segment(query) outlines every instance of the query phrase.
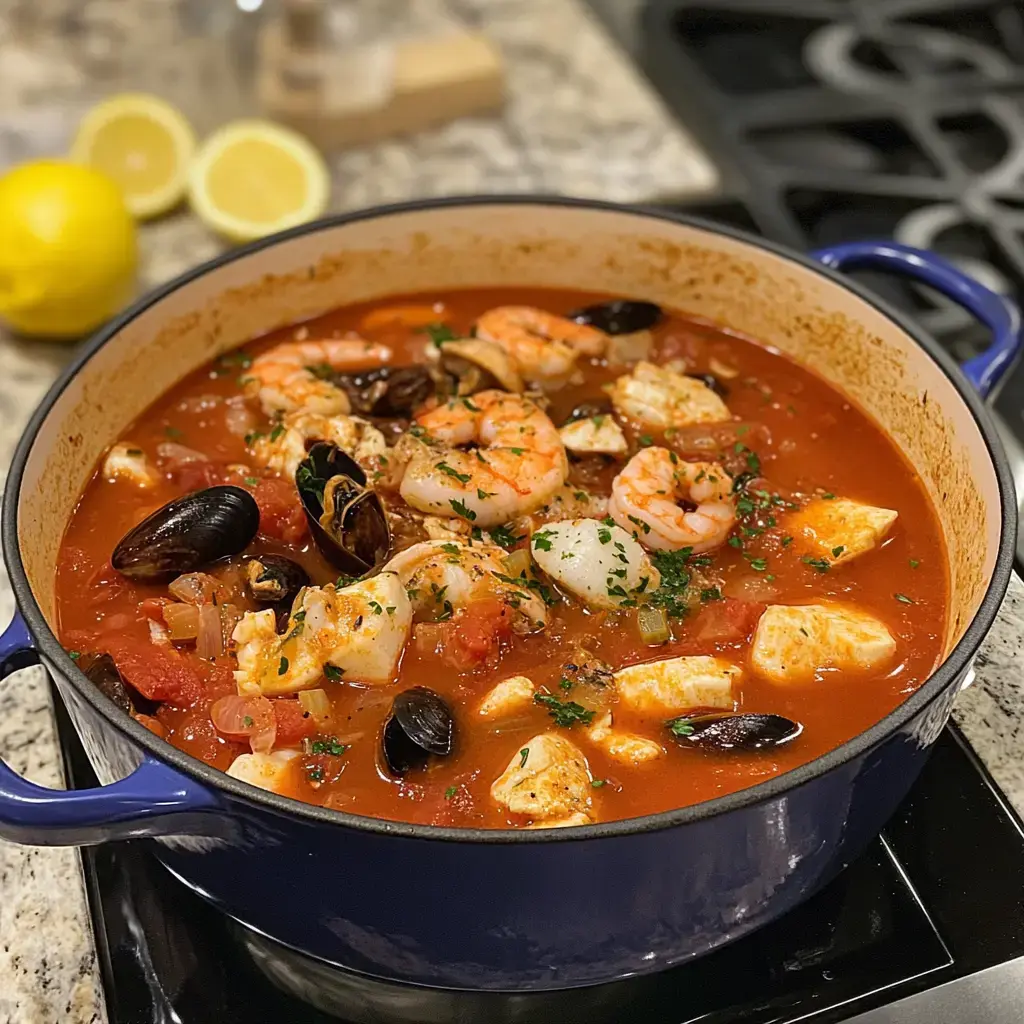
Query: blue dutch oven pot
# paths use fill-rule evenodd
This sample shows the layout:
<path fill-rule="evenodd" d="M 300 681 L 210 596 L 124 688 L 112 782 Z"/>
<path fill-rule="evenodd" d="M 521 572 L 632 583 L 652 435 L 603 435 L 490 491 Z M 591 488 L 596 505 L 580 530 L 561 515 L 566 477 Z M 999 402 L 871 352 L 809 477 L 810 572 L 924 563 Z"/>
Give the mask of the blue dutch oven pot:
<path fill-rule="evenodd" d="M 87 791 L 54 791 L 31 784 L 0 763 L 0 838 L 34 845 L 81 845 L 151 836 L 154 854 L 182 882 L 253 931 L 322 961 L 376 978 L 454 989 L 523 992 L 583 986 L 658 971 L 733 940 L 790 910 L 829 881 L 875 837 L 911 786 L 941 729 L 1008 586 L 1017 514 L 1007 464 L 982 400 L 1009 368 L 1020 347 L 1020 322 L 1015 307 L 934 255 L 889 242 L 844 244 L 807 257 L 721 226 L 662 212 L 565 199 L 480 197 L 406 204 L 324 220 L 238 250 L 187 274 L 140 301 L 86 345 L 35 413 L 17 449 L 4 498 L 2 547 L 20 611 L 0 639 L 2 672 L 41 660 L 60 691 L 99 778 L 108 784 Z M 923 686 L 877 725 L 824 757 L 738 793 L 664 814 L 569 829 L 524 832 L 447 829 L 371 819 L 307 805 L 252 788 L 189 757 L 126 716 L 91 686 L 52 632 L 52 571 L 64 523 L 103 449 L 158 395 L 205 360 L 255 334 L 346 302 L 403 291 L 506 284 L 596 289 L 641 298 L 702 315 L 785 350 L 855 396 L 895 438 L 932 492 L 950 552 L 950 629 L 945 658 Z M 993 332 L 989 349 L 958 369 L 928 336 L 840 272 L 861 268 L 889 271 L 934 288 L 969 310 Z"/>

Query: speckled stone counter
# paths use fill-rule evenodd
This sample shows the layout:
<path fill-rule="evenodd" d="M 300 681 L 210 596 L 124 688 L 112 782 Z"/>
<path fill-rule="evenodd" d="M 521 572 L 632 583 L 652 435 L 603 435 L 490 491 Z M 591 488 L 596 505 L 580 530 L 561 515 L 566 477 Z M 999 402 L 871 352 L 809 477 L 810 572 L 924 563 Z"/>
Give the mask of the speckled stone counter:
<path fill-rule="evenodd" d="M 715 190 L 716 172 L 576 0 L 375 0 L 392 18 L 427 27 L 456 19 L 489 31 L 508 61 L 509 105 L 502 118 L 469 119 L 414 138 L 346 152 L 332 158 L 335 210 L 422 196 L 472 192 L 543 191 L 632 201 L 691 196 Z M 20 159 L 62 151 L 83 101 L 124 84 L 161 90 L 164 79 L 175 84 L 169 93 L 191 111 L 179 88 L 181 65 L 200 67 L 204 55 L 180 34 L 210 28 L 202 19 L 217 5 L 197 0 L 0 0 L 0 169 Z M 77 852 L 64 850 L 24 849 L 0 843 L 0 1024 L 81 1024 L 106 1021 Z M 1024 703 L 1024 585 L 1015 580 L 997 625 L 979 657 L 977 681 L 961 698 L 955 715 L 1016 806 L 1024 810 L 1024 769 L 1017 758 Z M 39 670 L 26 670 L 0 685 L 0 754 L 18 771 L 42 785 L 63 785 L 47 686 Z M 67 347 L 15 341 L 0 334 L 0 468 L 7 465 L 23 423 L 71 352 Z M 149 287 L 219 252 L 220 245 L 191 217 L 181 213 L 144 228 L 140 286 Z M 0 621 L 6 622 L 14 606 L 5 576 L 0 572 Z M 139 24 L 147 26 L 150 50 L 139 53 Z M 123 55 L 135 54 L 126 82 Z"/>

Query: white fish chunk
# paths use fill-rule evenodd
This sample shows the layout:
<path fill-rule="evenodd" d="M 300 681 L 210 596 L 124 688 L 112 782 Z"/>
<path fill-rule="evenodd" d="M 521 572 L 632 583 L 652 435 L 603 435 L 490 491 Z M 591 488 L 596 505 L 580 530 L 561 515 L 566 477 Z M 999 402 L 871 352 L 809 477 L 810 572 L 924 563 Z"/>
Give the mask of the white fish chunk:
<path fill-rule="evenodd" d="M 486 695 L 477 712 L 483 717 L 504 717 L 521 710 L 532 704 L 535 691 L 535 686 L 529 678 L 524 676 L 514 676 L 499 683 Z"/>
<path fill-rule="evenodd" d="M 795 540 L 794 549 L 829 561 L 833 565 L 840 565 L 872 550 L 880 544 L 898 517 L 898 511 L 869 505 L 843 498 L 830 499 L 814 499 L 802 509 L 788 517 L 788 527 Z"/>
<path fill-rule="evenodd" d="M 578 519 L 551 523 L 536 531 L 531 538 L 531 555 L 538 565 L 564 588 L 594 607 L 616 608 L 624 601 L 637 601 L 637 595 L 655 590 L 660 584 L 660 575 L 647 553 L 629 533 L 620 527 L 592 519 Z"/>
<path fill-rule="evenodd" d="M 281 794 L 286 792 L 292 772 L 292 765 L 300 755 L 296 750 L 280 750 L 269 753 L 247 753 L 239 755 L 226 770 L 228 775 L 262 789 Z"/>
<path fill-rule="evenodd" d="M 543 821 L 524 826 L 528 829 L 537 829 L 560 828 L 592 824 L 592 818 L 584 812 L 577 812 L 573 814 L 556 820 Z"/>
<path fill-rule="evenodd" d="M 750 654 L 751 667 L 759 674 L 777 683 L 798 683 L 810 681 L 821 668 L 865 671 L 879 667 L 892 658 L 897 644 L 883 623 L 865 612 L 835 605 L 813 604 L 800 606 L 771 605 L 762 614 L 755 631 Z"/>
<path fill-rule="evenodd" d="M 565 448 L 576 453 L 623 454 L 629 449 L 624 433 L 614 419 L 608 414 L 573 421 L 560 429 L 559 434 Z"/>
<path fill-rule="evenodd" d="M 119 442 L 111 447 L 103 463 L 102 474 L 107 481 L 123 480 L 145 489 L 151 488 L 158 482 L 159 476 L 155 469 L 150 465 L 143 450 L 127 442 Z"/>
<path fill-rule="evenodd" d="M 293 614 L 283 635 L 276 634 L 274 613 L 270 609 L 247 613 L 235 628 L 232 638 L 237 644 L 238 669 L 234 674 L 240 694 L 259 693 L 273 697 L 317 686 L 328 664 L 341 673 L 345 680 L 379 685 L 393 680 L 411 628 L 412 607 L 401 582 L 395 573 L 386 572 L 340 589 L 331 586 L 306 588 L 300 608 Z"/>
<path fill-rule="evenodd" d="M 635 765 L 654 760 L 665 755 L 665 749 L 655 741 L 635 734 L 619 731 L 613 728 L 612 713 L 607 711 L 593 722 L 587 732 L 588 737 L 612 758 L 625 764 Z"/>
<path fill-rule="evenodd" d="M 735 704 L 735 688 L 742 676 L 742 670 L 737 666 L 721 658 L 709 656 L 682 656 L 632 666 L 618 671 L 614 677 L 617 690 L 622 699 L 632 707 L 644 713 L 656 714 L 676 712 L 696 708 L 713 708 L 732 709 Z"/>
<path fill-rule="evenodd" d="M 702 382 L 675 371 L 646 362 L 639 362 L 631 373 L 618 378 L 610 388 L 610 396 L 617 411 L 627 418 L 657 429 L 679 428 L 698 423 L 722 422 L 731 419 L 731 413 L 723 401 Z"/>
<path fill-rule="evenodd" d="M 491 797 L 511 813 L 527 816 L 533 819 L 554 822 L 577 815 L 589 816 L 592 803 L 592 778 L 585 756 L 571 741 L 554 733 L 544 733 L 533 737 L 517 750 L 503 773 L 491 786 Z"/>

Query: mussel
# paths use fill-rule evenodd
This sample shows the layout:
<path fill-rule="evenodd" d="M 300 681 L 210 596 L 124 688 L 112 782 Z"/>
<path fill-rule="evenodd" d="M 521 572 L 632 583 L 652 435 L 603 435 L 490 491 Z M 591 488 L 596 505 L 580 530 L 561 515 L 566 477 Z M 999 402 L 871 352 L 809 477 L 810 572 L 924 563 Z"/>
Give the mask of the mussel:
<path fill-rule="evenodd" d="M 573 408 L 565 420 L 563 426 L 576 421 L 612 414 L 613 406 L 610 398 L 602 397 L 592 400 L 584 401 Z"/>
<path fill-rule="evenodd" d="M 452 713 L 443 698 L 428 688 L 418 686 L 397 694 L 382 734 L 382 748 L 384 759 L 391 773 L 398 776 L 424 766 L 431 756 L 445 757 L 451 753 L 454 736 L 454 723 Z"/>
<path fill-rule="evenodd" d="M 622 335 L 652 329 L 663 317 L 663 312 L 658 305 L 647 301 L 615 300 L 578 309 L 569 313 L 568 318 L 578 323 L 592 326 L 610 335 Z"/>
<path fill-rule="evenodd" d="M 137 709 L 135 701 L 120 673 L 112 656 L 108 653 L 87 653 L 78 658 L 78 666 L 101 693 L 127 714 L 133 714 Z"/>
<path fill-rule="evenodd" d="M 434 382 L 428 368 L 423 366 L 391 367 L 384 366 L 365 371 L 336 375 L 331 381 L 343 389 L 348 396 L 354 412 L 362 415 L 383 417 L 408 416 L 434 393 Z"/>
<path fill-rule="evenodd" d="M 290 606 L 299 591 L 312 583 L 309 575 L 301 565 L 283 556 L 265 554 L 252 557 L 246 564 L 245 570 L 247 590 L 254 601 L 263 605 L 285 605 Z"/>
<path fill-rule="evenodd" d="M 428 349 L 427 355 L 433 362 L 432 373 L 438 387 L 443 394 L 454 397 L 467 397 L 480 391 L 495 388 L 515 393 L 521 393 L 526 389 L 520 373 L 508 351 L 496 343 L 475 338 L 465 338 L 447 342 L 440 347 Z"/>
<path fill-rule="evenodd" d="M 802 732 L 802 725 L 776 714 L 718 712 L 681 716 L 668 721 L 666 725 L 675 738 L 683 745 L 691 745 L 710 750 L 758 750 L 778 746 L 792 740 Z"/>
<path fill-rule="evenodd" d="M 182 574 L 196 571 L 222 558 L 238 554 L 253 541 L 259 526 L 259 509 L 251 494 L 237 486 L 221 485 L 201 490 L 174 500 L 151 514 L 125 535 L 115 548 L 110 562 L 118 572 L 134 580 L 157 583 L 170 581 Z"/>
<path fill-rule="evenodd" d="M 315 542 L 326 558 L 346 575 L 358 578 L 371 574 L 386 562 L 391 550 L 391 535 L 386 514 L 378 495 L 366 487 L 366 475 L 359 465 L 337 446 L 326 442 L 314 444 L 296 471 L 295 481 Z"/>

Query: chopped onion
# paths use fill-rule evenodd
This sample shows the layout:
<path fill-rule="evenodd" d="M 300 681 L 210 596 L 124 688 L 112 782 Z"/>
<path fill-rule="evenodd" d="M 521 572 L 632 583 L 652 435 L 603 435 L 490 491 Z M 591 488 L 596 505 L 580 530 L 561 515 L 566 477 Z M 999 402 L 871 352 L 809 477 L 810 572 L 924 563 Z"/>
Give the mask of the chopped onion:
<path fill-rule="evenodd" d="M 332 716 L 332 706 L 324 690 L 318 688 L 300 692 L 298 696 L 299 703 L 303 710 L 321 724 L 328 722 Z"/>
<path fill-rule="evenodd" d="M 199 605 L 209 602 L 217 590 L 218 582 L 214 577 L 204 573 L 190 573 L 177 577 L 168 587 L 169 593 L 180 601 L 195 605 Z"/>
<path fill-rule="evenodd" d="M 207 456 L 201 452 L 173 442 L 163 442 L 157 445 L 157 454 L 162 459 L 180 465 L 192 462 L 209 461 Z"/>
<path fill-rule="evenodd" d="M 161 624 L 152 619 L 147 619 L 151 642 L 159 646 L 169 645 L 169 634 L 167 629 Z M 106 625 L 110 626 L 109 620 Z"/>
<path fill-rule="evenodd" d="M 637 610 L 637 621 L 642 641 L 651 646 L 663 644 L 669 641 L 672 636 L 667 615 L 664 609 L 647 606 L 643 606 Z"/>
<path fill-rule="evenodd" d="M 521 548 L 504 556 L 503 561 L 507 574 L 511 577 L 518 577 L 527 573 L 530 567 L 530 556 L 529 551 L 525 548 Z"/>
<path fill-rule="evenodd" d="M 199 607 L 198 616 L 199 621 L 196 639 L 196 653 L 201 658 L 208 659 L 224 654 L 224 647 L 221 626 L 221 620 L 219 608 L 212 604 L 206 604 Z"/>
<path fill-rule="evenodd" d="M 444 641 L 449 632 L 444 623 L 419 623 L 414 626 L 413 633 L 413 642 L 417 652 L 423 655 L 432 655 L 441 653 Z"/>
<path fill-rule="evenodd" d="M 234 605 L 229 603 L 219 605 L 220 612 L 222 641 L 226 650 L 235 628 L 243 616 L 243 611 Z"/>
<path fill-rule="evenodd" d="M 233 694 L 219 698 L 210 708 L 210 717 L 215 729 L 227 739 L 241 742 L 248 740 L 254 753 L 267 753 L 272 749 L 276 736 L 276 717 L 271 702 L 261 695 L 245 697 Z"/>
<path fill-rule="evenodd" d="M 244 437 L 256 430 L 257 421 L 253 413 L 242 401 L 231 400 L 227 404 L 224 416 L 225 426 L 229 433 L 237 437 Z"/>
<path fill-rule="evenodd" d="M 191 604 L 177 602 L 163 606 L 163 618 L 167 625 L 169 636 L 172 641 L 192 640 L 196 638 L 199 628 L 199 611 L 197 607 Z"/>

